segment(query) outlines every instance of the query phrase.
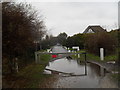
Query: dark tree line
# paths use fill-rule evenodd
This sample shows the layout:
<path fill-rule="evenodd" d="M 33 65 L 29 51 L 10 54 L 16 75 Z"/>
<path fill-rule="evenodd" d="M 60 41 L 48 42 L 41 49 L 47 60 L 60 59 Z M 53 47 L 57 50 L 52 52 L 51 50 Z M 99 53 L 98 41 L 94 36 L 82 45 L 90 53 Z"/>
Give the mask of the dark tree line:
<path fill-rule="evenodd" d="M 93 54 L 99 55 L 100 50 L 99 52 L 100 48 L 104 48 L 105 52 L 105 55 L 107 55 L 115 53 L 117 44 L 117 37 L 116 39 L 113 35 L 112 37 L 112 33 L 102 32 L 101 33 L 89 34 L 86 35 L 85 48 L 91 53 L 95 53 Z"/>
<path fill-rule="evenodd" d="M 33 56 L 35 49 L 35 41 L 41 40 L 45 33 L 45 26 L 43 21 L 42 18 L 37 15 L 37 11 L 33 10 L 31 5 L 27 4 L 21 4 L 23 3 L 18 4 L 11 2 L 3 2 L 2 5 L 2 38 L 3 57 L 3 65 L 7 64 L 11 70 L 12 73 L 13 71 L 12 67 L 13 68 L 14 61 L 15 57 L 16 59 L 17 57 L 20 62 L 19 58 L 24 58 L 23 65 L 27 59 L 25 58 L 31 58 L 31 56 Z"/>
<path fill-rule="evenodd" d="M 57 44 L 58 43 L 59 43 L 64 46 L 71 48 L 74 46 L 79 46 L 80 49 L 86 49 L 88 52 L 93 53 L 97 55 L 99 55 L 100 49 L 100 48 L 104 48 L 105 52 L 105 55 L 108 55 L 116 53 L 118 42 L 118 30 L 113 30 L 109 32 L 107 32 L 93 33 L 87 34 L 83 34 L 79 33 L 72 36 L 66 36 L 68 35 L 64 33 L 60 33 L 57 37 L 49 37 L 49 39 L 47 35 L 46 39 L 43 40 L 43 49 L 50 48 L 52 46 Z"/>
<path fill-rule="evenodd" d="M 51 35 L 46 35 L 45 40 L 44 38 L 41 42 L 41 46 L 43 50 L 47 49 L 57 44 L 58 43 L 64 46 L 66 45 L 67 35 L 64 31 L 63 33 L 61 33 L 56 37 L 55 37 Z"/>
<path fill-rule="evenodd" d="M 70 35 L 67 39 L 66 42 L 66 46 L 70 48 L 72 48 L 74 46 L 79 46 L 80 49 L 84 49 L 84 42 L 85 38 L 84 35 L 79 33 L 80 34 L 76 34 L 70 37 Z"/>
<path fill-rule="evenodd" d="M 115 54 L 117 51 L 115 51 L 119 48 L 117 48 L 118 42 L 118 30 L 113 30 L 109 32 L 94 33 L 86 34 L 76 34 L 72 36 L 67 38 L 66 42 L 66 46 L 70 48 L 74 46 L 79 46 L 80 49 L 86 49 L 88 52 L 93 53 L 97 55 L 99 55 L 100 49 L 100 48 L 104 48 L 105 50 L 105 55 Z"/>

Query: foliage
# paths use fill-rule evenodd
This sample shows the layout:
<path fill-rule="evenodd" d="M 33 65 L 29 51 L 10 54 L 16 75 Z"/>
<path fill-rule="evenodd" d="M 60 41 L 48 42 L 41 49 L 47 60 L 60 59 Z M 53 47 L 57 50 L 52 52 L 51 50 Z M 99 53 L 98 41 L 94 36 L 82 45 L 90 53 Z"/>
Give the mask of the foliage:
<path fill-rule="evenodd" d="M 51 36 L 53 35 L 50 36 L 46 35 L 46 38 L 41 41 L 41 48 L 44 50 L 48 49 L 53 46 L 57 44 L 58 40 L 58 38 L 56 37 Z"/>
<path fill-rule="evenodd" d="M 120 83 L 120 74 L 119 73 L 115 74 L 114 73 L 110 76 L 112 76 L 114 80 L 118 81 L 118 87 Z"/>
<path fill-rule="evenodd" d="M 117 47 L 118 51 L 117 49 L 118 53 L 118 65 L 120 65 L 120 27 L 117 31 L 116 29 L 117 33 L 117 35 L 118 45 Z"/>
<path fill-rule="evenodd" d="M 61 33 L 56 37 L 51 36 L 53 35 L 48 36 L 50 35 L 46 35 L 45 39 L 43 39 L 41 43 L 42 47 L 43 50 L 44 48 L 44 50 L 49 48 L 57 44 L 58 43 L 64 46 L 66 45 L 67 34 L 64 32 L 62 33 Z"/>
<path fill-rule="evenodd" d="M 116 61 L 118 59 L 118 55 L 116 54 L 114 55 L 105 56 L 104 60 L 105 58 L 105 61 Z"/>
<path fill-rule="evenodd" d="M 79 33 L 80 34 L 76 34 L 72 36 L 67 38 L 66 45 L 68 47 L 72 48 L 74 46 L 79 46 L 80 49 L 84 49 L 84 35 Z"/>
<path fill-rule="evenodd" d="M 64 31 L 63 33 L 61 33 L 57 36 L 58 40 L 58 44 L 59 43 L 64 46 L 66 43 L 67 35 Z"/>
<path fill-rule="evenodd" d="M 79 59 L 81 61 L 85 61 L 85 54 L 80 54 L 80 58 L 78 58 L 78 55 L 71 55 L 71 57 L 75 59 Z M 81 51 L 77 51 L 77 53 L 85 53 L 87 51 L 83 50 L 79 50 Z"/>
<path fill-rule="evenodd" d="M 2 36 L 3 42 L 2 46 L 3 48 L 3 58 L 6 57 L 8 58 L 9 62 L 10 68 L 14 66 L 11 64 L 15 62 L 12 60 L 16 57 L 19 58 L 23 57 L 24 58 L 28 56 L 28 53 L 31 57 L 31 53 L 34 54 L 34 47 L 35 49 L 34 41 L 40 40 L 43 36 L 45 33 L 45 26 L 42 19 L 38 16 L 36 11 L 32 9 L 31 5 L 19 3 L 20 4 L 16 4 L 12 2 L 4 2 L 2 5 L 2 18 L 3 38 Z M 12 72 L 12 69 L 11 70 Z"/>
<path fill-rule="evenodd" d="M 40 57 L 40 63 L 45 65 L 48 64 L 49 60 L 50 62 L 51 56 L 52 55 L 42 54 L 41 54 Z"/>
<path fill-rule="evenodd" d="M 98 55 L 92 54 L 87 52 L 86 55 L 86 59 L 89 60 L 101 61 L 99 56 L 96 56 Z M 118 57 L 117 58 L 117 54 L 115 54 L 111 55 L 105 56 L 103 62 L 112 61 L 116 61 Z M 82 61 L 86 60 L 85 59 L 85 58 L 84 54 L 81 54 L 79 59 Z M 84 53 L 86 51 L 84 50 L 79 50 L 81 51 L 77 51 L 77 53 Z M 76 55 L 72 55 L 73 58 L 78 58 L 78 56 Z"/>
<path fill-rule="evenodd" d="M 19 72 L 13 76 L 12 75 L 9 79 L 9 75 L 3 78 L 3 88 L 39 88 L 39 85 L 41 85 L 45 79 L 49 78 L 50 76 L 51 78 L 51 75 L 47 75 L 43 74 L 43 72 L 45 68 L 49 61 L 50 57 L 51 56 L 47 54 L 45 55 L 41 55 L 41 58 L 42 64 L 38 64 L 32 63 L 28 65 L 24 68 L 21 69 L 20 72 Z M 14 83 L 13 81 L 14 79 Z M 7 86 L 9 87 L 6 87 Z"/>
<path fill-rule="evenodd" d="M 88 51 L 97 55 L 99 55 L 99 50 L 100 48 L 104 48 L 105 50 L 105 55 L 108 55 L 113 53 L 114 51 L 115 53 L 117 43 L 117 39 L 113 37 L 113 36 L 106 32 L 100 32 L 102 33 L 88 34 L 86 36 L 85 46 Z"/>

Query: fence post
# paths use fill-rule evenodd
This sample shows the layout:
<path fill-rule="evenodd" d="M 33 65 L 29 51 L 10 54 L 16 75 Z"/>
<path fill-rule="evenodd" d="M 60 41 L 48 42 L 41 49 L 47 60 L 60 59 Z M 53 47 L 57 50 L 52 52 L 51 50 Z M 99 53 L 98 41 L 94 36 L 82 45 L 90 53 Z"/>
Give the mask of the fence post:
<path fill-rule="evenodd" d="M 78 54 L 78 58 L 80 58 L 80 54 Z"/>
<path fill-rule="evenodd" d="M 100 48 L 100 58 L 103 62 L 104 58 L 104 49 L 102 48 Z"/>
<path fill-rule="evenodd" d="M 15 67 L 17 74 L 18 72 L 18 58 L 15 58 Z"/>

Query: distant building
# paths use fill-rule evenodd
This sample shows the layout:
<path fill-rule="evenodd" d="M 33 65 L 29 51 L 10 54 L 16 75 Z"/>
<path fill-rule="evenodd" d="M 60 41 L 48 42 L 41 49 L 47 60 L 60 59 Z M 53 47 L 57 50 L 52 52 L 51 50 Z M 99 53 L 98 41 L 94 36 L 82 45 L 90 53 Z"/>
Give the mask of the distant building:
<path fill-rule="evenodd" d="M 98 25 L 96 26 L 88 26 L 84 32 L 82 33 L 97 33 L 101 32 L 105 32 L 107 31 L 100 26 Z"/>

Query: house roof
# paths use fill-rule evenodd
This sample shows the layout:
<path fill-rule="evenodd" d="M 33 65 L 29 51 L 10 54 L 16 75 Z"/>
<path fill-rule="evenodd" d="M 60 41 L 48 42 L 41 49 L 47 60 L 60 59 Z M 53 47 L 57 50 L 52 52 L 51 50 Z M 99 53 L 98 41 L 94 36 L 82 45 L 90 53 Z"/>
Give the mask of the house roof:
<path fill-rule="evenodd" d="M 106 32 L 106 30 L 102 28 L 102 27 L 98 25 L 99 26 L 88 26 L 84 32 L 82 33 L 87 33 L 89 29 L 93 29 L 91 30 L 96 33 L 99 32 Z"/>

